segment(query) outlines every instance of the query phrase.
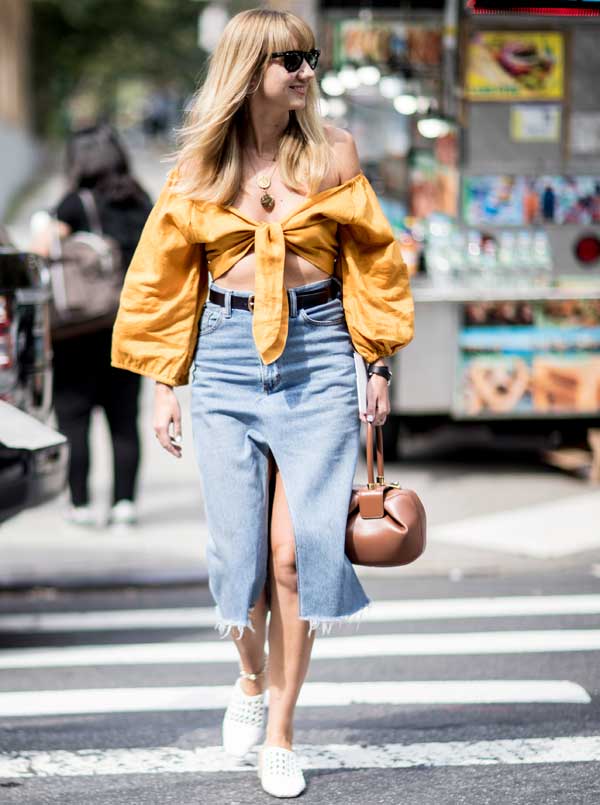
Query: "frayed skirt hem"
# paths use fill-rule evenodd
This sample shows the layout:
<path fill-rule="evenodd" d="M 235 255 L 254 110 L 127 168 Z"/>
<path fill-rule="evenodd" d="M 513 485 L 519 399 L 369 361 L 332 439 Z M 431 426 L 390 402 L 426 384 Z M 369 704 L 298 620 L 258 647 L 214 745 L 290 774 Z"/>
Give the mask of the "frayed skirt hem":
<path fill-rule="evenodd" d="M 301 617 L 300 619 L 309 623 L 308 637 L 314 631 L 323 635 L 330 634 L 334 627 L 349 623 L 354 624 L 358 627 L 361 623 L 365 615 L 373 605 L 370 600 L 367 604 L 355 612 L 348 615 L 333 617 Z M 255 634 L 255 629 L 249 618 L 245 622 L 229 621 L 221 617 L 217 608 L 215 628 L 222 639 L 231 635 L 238 640 L 242 639 L 246 627 Z M 237 629 L 237 636 L 233 633 L 233 629 Z"/>
<path fill-rule="evenodd" d="M 241 640 L 245 630 L 247 627 L 254 634 L 255 630 L 249 616 L 245 621 L 231 621 L 224 618 L 221 613 L 218 606 L 215 609 L 216 622 L 214 627 L 219 633 L 220 638 L 228 637 L 230 634 L 237 640 Z M 237 629 L 237 637 L 233 633 L 233 629 Z"/>
<path fill-rule="evenodd" d="M 354 624 L 359 627 L 365 615 L 370 609 L 372 605 L 371 600 L 367 604 L 355 612 L 348 615 L 322 618 L 312 617 L 301 618 L 309 623 L 309 628 L 308 637 L 314 631 L 325 635 L 330 634 L 334 627 L 339 627 L 345 624 Z"/>

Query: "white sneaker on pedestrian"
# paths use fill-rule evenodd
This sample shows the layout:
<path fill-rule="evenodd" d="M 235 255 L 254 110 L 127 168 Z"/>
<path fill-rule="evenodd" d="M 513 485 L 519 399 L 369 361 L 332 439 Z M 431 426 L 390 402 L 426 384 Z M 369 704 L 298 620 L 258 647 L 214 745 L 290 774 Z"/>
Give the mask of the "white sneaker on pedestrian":
<path fill-rule="evenodd" d="M 306 787 L 305 779 L 296 754 L 291 750 L 275 746 L 262 746 L 259 752 L 258 774 L 263 790 L 270 795 L 281 798 L 290 798 L 298 796 Z"/>
<path fill-rule="evenodd" d="M 264 692 L 250 697 L 241 689 L 241 678 L 238 678 L 234 686 L 231 699 L 225 713 L 222 726 L 223 747 L 227 753 L 235 757 L 241 758 L 263 739 L 265 722 Z"/>
<path fill-rule="evenodd" d="M 65 515 L 65 519 L 70 523 L 78 526 L 87 527 L 93 527 L 97 526 L 97 516 L 92 506 L 87 504 L 78 506 L 70 505 Z"/>
<path fill-rule="evenodd" d="M 126 532 L 137 523 L 137 510 L 135 504 L 131 501 L 126 499 L 122 499 L 112 506 L 109 516 L 109 523 L 114 530 Z"/>

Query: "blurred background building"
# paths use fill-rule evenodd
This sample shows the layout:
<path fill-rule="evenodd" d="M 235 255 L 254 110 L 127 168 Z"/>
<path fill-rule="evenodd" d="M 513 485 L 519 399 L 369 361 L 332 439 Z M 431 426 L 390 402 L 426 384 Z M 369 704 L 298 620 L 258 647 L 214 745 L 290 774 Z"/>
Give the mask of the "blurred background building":
<path fill-rule="evenodd" d="M 36 149 L 31 134 L 30 49 L 30 4 L 22 0 L 4 0 L 0 7 L 0 177 L 0 222 L 3 218 L 9 199 L 30 176 L 36 164 Z"/>

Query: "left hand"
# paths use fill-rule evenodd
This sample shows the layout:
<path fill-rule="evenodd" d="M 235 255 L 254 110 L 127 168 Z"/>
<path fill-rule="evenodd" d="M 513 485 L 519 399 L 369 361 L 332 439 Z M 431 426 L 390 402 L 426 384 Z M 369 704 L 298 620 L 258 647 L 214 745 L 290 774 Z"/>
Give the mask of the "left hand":
<path fill-rule="evenodd" d="M 367 410 L 365 414 L 360 414 L 360 420 L 366 423 L 369 416 L 373 416 L 373 424 L 377 426 L 384 424 L 390 412 L 389 387 L 385 378 L 375 374 L 368 379 L 367 388 Z"/>

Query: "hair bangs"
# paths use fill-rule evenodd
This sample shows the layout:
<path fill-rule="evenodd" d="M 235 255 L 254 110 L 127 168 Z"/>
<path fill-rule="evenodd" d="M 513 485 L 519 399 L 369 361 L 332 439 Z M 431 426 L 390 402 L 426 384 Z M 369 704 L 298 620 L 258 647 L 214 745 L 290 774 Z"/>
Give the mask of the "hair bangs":
<path fill-rule="evenodd" d="M 315 46 L 315 38 L 311 29 L 302 19 L 290 14 L 281 14 L 273 19 L 267 33 L 267 44 L 270 52 L 278 52 L 290 50 L 312 50 Z"/>

